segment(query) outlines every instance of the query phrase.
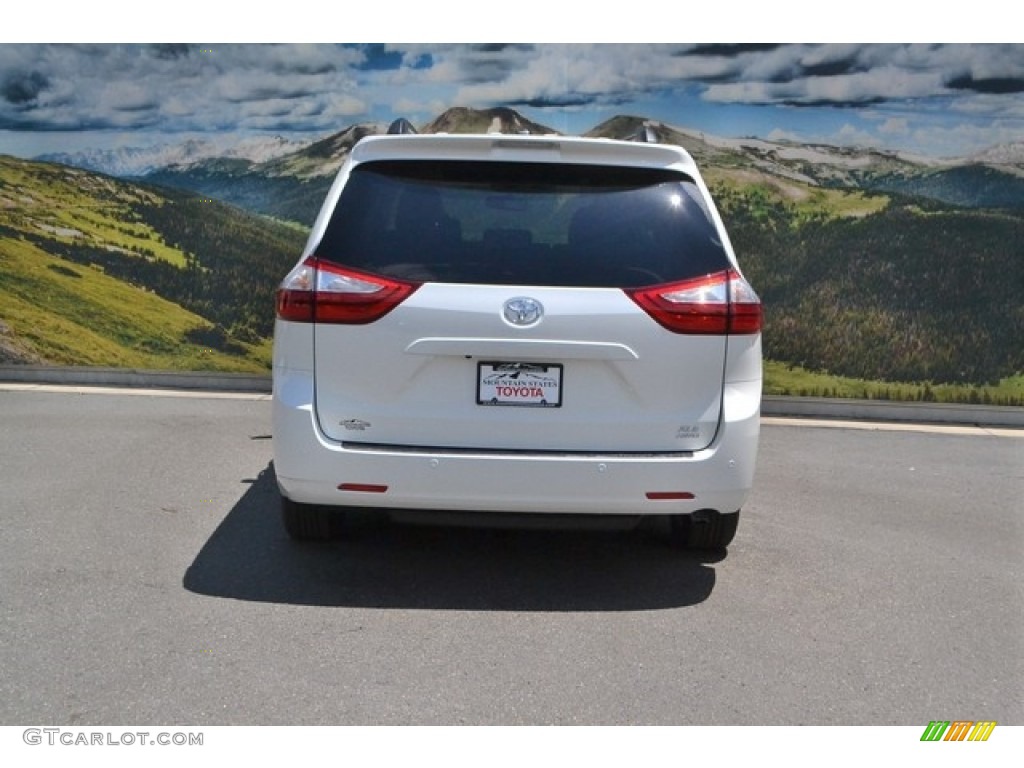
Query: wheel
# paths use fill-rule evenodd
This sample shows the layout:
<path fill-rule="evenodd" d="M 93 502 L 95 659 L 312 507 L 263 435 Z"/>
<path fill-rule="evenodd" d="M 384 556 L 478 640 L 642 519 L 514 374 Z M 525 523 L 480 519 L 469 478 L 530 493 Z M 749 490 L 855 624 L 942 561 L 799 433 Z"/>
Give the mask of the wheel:
<path fill-rule="evenodd" d="M 300 503 L 281 496 L 281 510 L 284 527 L 291 539 L 299 541 L 324 541 L 338 538 L 344 531 L 345 514 L 343 510 L 330 507 Z"/>
<path fill-rule="evenodd" d="M 673 544 L 681 548 L 696 550 L 716 550 L 723 549 L 731 543 L 737 530 L 739 519 L 739 511 L 732 513 L 721 513 L 711 510 L 700 510 L 691 514 L 674 516 L 671 520 L 671 537 Z"/>

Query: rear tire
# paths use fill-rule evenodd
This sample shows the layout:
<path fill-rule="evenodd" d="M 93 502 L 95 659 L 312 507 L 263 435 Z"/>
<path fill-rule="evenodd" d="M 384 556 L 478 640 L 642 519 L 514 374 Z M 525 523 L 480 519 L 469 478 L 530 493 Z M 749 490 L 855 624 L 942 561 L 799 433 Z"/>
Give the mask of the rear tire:
<path fill-rule="evenodd" d="M 694 513 L 671 517 L 671 538 L 674 545 L 683 549 L 707 551 L 724 549 L 731 543 L 737 531 L 740 511 L 729 513 L 721 513 L 711 510 L 701 510 Z"/>
<path fill-rule="evenodd" d="M 345 523 L 345 511 L 336 508 L 300 503 L 282 496 L 281 503 L 282 520 L 284 527 L 290 538 L 297 541 L 328 541 L 339 537 L 344 533 Z"/>

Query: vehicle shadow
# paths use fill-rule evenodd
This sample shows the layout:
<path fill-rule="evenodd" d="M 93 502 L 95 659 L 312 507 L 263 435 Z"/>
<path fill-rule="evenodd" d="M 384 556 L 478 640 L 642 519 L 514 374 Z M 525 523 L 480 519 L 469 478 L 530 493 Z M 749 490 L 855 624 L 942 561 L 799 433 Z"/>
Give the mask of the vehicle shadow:
<path fill-rule="evenodd" d="M 708 598 L 715 584 L 715 570 L 708 565 L 722 559 L 723 554 L 696 555 L 673 550 L 664 540 L 647 531 L 546 530 L 501 530 L 393 524 L 373 518 L 358 523 L 352 535 L 341 541 L 318 544 L 294 543 L 286 536 L 280 520 L 277 487 L 272 463 L 257 477 L 207 541 L 185 574 L 182 585 L 194 593 L 245 600 L 310 605 L 387 608 L 523 611 L 625 611 L 667 609 L 697 604 Z"/>

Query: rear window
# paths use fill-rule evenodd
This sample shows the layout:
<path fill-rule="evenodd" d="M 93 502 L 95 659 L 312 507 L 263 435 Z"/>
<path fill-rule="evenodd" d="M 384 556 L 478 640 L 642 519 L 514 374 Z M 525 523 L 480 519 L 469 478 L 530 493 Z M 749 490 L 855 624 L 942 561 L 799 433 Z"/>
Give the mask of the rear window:
<path fill-rule="evenodd" d="M 357 269 L 399 279 L 453 283 L 630 288 L 678 280 L 727 268 L 729 261 L 698 189 L 689 177 L 669 171 L 601 166 L 455 161 L 382 161 L 357 165 L 347 183 L 316 252 L 319 257 Z"/>

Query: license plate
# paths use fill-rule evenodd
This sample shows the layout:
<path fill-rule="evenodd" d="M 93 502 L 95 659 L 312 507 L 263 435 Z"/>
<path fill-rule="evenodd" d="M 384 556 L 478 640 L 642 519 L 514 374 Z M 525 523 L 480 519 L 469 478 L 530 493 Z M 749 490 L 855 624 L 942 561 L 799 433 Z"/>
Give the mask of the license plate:
<path fill-rule="evenodd" d="M 517 362 L 479 362 L 478 368 L 477 401 L 478 405 L 498 406 L 560 407 L 562 400 L 562 380 L 563 366 L 559 364 L 544 364 Z"/>

